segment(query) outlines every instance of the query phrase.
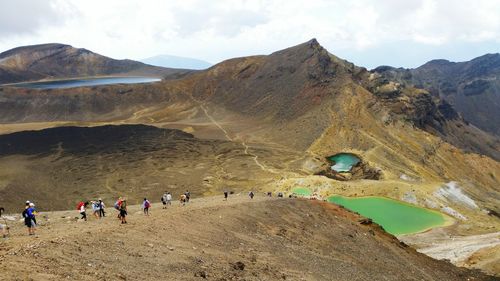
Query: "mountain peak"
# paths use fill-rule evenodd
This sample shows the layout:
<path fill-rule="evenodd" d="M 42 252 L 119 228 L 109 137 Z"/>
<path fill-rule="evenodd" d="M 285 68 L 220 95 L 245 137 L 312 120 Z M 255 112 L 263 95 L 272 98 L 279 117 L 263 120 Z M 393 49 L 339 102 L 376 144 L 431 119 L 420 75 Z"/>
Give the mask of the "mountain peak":
<path fill-rule="evenodd" d="M 315 38 L 312 39 L 306 42 L 284 49 L 278 51 L 273 53 L 273 55 L 276 54 L 297 53 L 311 53 L 311 51 L 315 52 L 319 52 L 320 51 L 325 50 L 319 43 Z"/>
<path fill-rule="evenodd" d="M 312 39 L 304 43 L 298 45 L 295 47 L 308 49 L 315 50 L 324 50 L 323 46 L 318 42 L 316 38 L 312 38 Z"/>
<path fill-rule="evenodd" d="M 316 38 L 312 38 L 312 39 L 306 42 L 306 45 L 307 43 L 310 47 L 314 48 L 319 47 L 321 47 L 321 46 L 317 40 Z"/>

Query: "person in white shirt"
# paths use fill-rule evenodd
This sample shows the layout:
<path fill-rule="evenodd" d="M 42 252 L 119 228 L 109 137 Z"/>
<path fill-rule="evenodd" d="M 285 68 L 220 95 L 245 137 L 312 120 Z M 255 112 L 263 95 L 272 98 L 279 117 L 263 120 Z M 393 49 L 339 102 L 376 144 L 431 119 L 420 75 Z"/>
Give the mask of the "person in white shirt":
<path fill-rule="evenodd" d="M 79 210 L 80 216 L 81 214 L 81 219 L 85 220 L 86 221 L 87 221 L 86 210 L 86 206 L 90 203 L 86 202 L 82 204 L 80 204 Z"/>
<path fill-rule="evenodd" d="M 171 193 L 169 192 L 167 192 L 166 197 L 166 205 L 171 205 L 172 197 Z"/>

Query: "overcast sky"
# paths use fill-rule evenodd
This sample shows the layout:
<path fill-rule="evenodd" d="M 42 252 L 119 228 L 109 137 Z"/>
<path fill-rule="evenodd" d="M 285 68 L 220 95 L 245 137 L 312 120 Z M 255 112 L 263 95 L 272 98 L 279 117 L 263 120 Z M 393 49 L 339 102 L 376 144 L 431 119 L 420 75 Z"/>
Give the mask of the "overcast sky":
<path fill-rule="evenodd" d="M 53 42 L 64 43 L 88 49 L 101 54 L 115 58 L 141 59 L 160 54 L 166 54 L 198 58 L 214 63 L 233 57 L 260 54 L 266 54 L 316 38 L 326 48 L 332 53 L 362 66 L 370 68 L 380 65 L 415 67 L 431 59 L 442 58 L 457 61 L 467 60 L 483 54 L 500 52 L 500 0 L 358 0 L 354 1 L 326 0 L 275 0 L 246 1 L 234 0 L 80 0 L 0 0 L 0 51 L 23 45 Z"/>

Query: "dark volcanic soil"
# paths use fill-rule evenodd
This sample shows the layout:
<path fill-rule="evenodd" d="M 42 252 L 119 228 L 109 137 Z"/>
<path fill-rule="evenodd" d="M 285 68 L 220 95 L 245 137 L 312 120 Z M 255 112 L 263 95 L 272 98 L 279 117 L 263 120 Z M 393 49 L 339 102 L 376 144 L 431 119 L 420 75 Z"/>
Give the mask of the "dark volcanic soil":
<path fill-rule="evenodd" d="M 43 210 L 64 210 L 71 209 L 80 201 L 101 198 L 110 205 L 119 196 L 127 196 L 132 204 L 139 204 L 144 196 L 158 200 L 166 190 L 178 193 L 188 190 L 196 196 L 218 193 L 224 190 L 245 190 L 261 186 L 263 182 L 270 179 L 254 161 L 241 144 L 227 141 L 199 139 L 179 130 L 162 129 L 144 125 L 121 125 L 117 126 L 85 127 L 61 127 L 35 131 L 27 131 L 0 136 L 0 206 L 6 208 L 7 212 L 19 211 L 24 201 L 33 200 Z M 252 152 L 275 153 L 268 149 L 254 148 Z"/>

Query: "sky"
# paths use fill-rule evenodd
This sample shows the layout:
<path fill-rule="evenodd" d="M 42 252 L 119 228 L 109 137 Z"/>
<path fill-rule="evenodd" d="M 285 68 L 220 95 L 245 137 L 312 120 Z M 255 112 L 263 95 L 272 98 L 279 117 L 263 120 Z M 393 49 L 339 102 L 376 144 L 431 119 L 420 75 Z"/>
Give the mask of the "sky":
<path fill-rule="evenodd" d="M 46 43 L 63 43 L 93 51 L 117 59 L 129 58 L 138 60 L 161 54 L 166 54 L 196 58 L 216 63 L 229 58 L 270 53 L 305 42 L 315 37 L 330 53 L 370 69 L 380 65 L 390 65 L 398 67 L 416 67 L 432 59 L 447 59 L 453 61 L 465 61 L 484 54 L 500 52 L 500 0 L 329 0 L 256 0 L 252 1 L 238 0 L 105 0 L 0 0 L 0 52 L 19 46 Z"/>

